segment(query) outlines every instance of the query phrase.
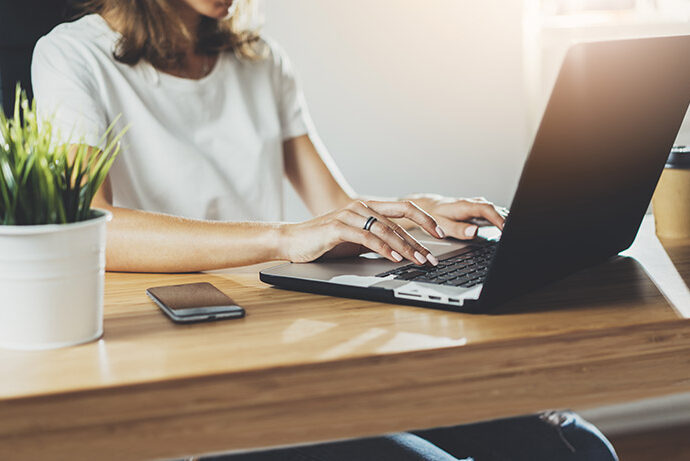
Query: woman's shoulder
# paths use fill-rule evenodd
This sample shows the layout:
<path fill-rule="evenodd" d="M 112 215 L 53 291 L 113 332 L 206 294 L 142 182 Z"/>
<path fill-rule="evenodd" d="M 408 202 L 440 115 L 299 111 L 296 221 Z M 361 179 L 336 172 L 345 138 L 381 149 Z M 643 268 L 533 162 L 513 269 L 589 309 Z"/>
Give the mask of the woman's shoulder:
<path fill-rule="evenodd" d="M 287 73 L 291 74 L 293 73 L 291 61 L 288 54 L 282 46 L 272 38 L 268 36 L 262 35 L 256 40 L 255 47 L 257 54 L 257 59 L 253 60 L 255 64 L 265 68 L 270 73 L 277 77 Z"/>
<path fill-rule="evenodd" d="M 89 42 L 107 41 L 110 42 L 119 38 L 119 34 L 111 29 L 103 17 L 97 14 L 88 14 L 74 21 L 62 23 L 54 27 L 48 34 L 43 37 L 50 40 L 77 40 Z"/>
<path fill-rule="evenodd" d="M 76 63 L 82 62 L 86 56 L 103 56 L 110 58 L 113 49 L 119 37 L 117 33 L 111 30 L 103 18 L 95 14 L 90 14 L 71 22 L 59 24 L 47 34 L 39 39 L 34 50 L 34 59 L 44 57 L 62 58 L 72 60 Z"/>
<path fill-rule="evenodd" d="M 263 53 L 265 59 L 272 65 L 280 65 L 289 62 L 289 58 L 285 50 L 276 40 L 269 36 L 263 35 L 257 39 L 257 47 L 264 50 Z"/>

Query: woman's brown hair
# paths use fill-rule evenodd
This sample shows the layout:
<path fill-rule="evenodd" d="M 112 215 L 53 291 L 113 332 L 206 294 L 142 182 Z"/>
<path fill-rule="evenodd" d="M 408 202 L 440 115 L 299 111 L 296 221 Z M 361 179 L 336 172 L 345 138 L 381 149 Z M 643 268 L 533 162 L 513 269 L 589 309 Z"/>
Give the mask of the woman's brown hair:
<path fill-rule="evenodd" d="M 114 52 L 114 59 L 133 66 L 143 59 L 158 68 L 165 69 L 182 67 L 185 62 L 185 53 L 190 41 L 194 42 L 198 53 L 212 55 L 225 50 L 232 50 L 239 58 L 258 59 L 263 55 L 260 45 L 258 32 L 255 19 L 255 7 L 254 0 L 234 0 L 239 3 L 231 18 L 219 20 L 202 16 L 196 36 L 192 35 L 179 16 L 175 3 L 180 0 L 86 0 L 83 4 L 83 12 L 88 13 L 96 13 L 108 19 L 112 24 L 116 24 L 121 37 Z"/>

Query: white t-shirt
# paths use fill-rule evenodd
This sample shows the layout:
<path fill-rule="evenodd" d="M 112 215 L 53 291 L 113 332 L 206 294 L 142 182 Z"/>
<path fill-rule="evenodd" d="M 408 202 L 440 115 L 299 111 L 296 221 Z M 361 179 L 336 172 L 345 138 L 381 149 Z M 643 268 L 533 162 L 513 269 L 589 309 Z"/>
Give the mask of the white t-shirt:
<path fill-rule="evenodd" d="M 114 205 L 195 218 L 218 220 L 282 220 L 283 141 L 307 133 L 309 122 L 301 91 L 297 85 L 288 59 L 276 45 L 268 42 L 269 55 L 261 61 L 240 60 L 231 52 L 222 53 L 210 73 L 198 80 L 180 78 L 159 71 L 143 60 L 134 66 L 116 62 L 112 53 L 119 36 L 100 15 L 89 15 L 71 23 L 61 24 L 39 40 L 34 51 L 32 70 L 33 87 L 40 115 L 54 115 L 53 125 L 60 133 L 61 141 L 73 143 L 82 140 L 87 144 L 101 147 L 99 141 L 108 126 L 119 114 L 123 114 L 114 132 L 131 125 L 122 141 L 122 150 L 110 172 Z"/>

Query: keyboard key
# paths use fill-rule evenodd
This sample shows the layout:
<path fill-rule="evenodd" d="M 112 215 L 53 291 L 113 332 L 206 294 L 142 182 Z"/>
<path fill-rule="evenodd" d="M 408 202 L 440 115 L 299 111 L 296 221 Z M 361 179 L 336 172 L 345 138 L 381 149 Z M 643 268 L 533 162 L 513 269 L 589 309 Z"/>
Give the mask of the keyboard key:
<path fill-rule="evenodd" d="M 401 274 L 396 277 L 396 279 L 409 280 L 413 279 L 416 277 L 421 276 L 425 274 L 425 273 L 426 272 L 417 270 L 418 271 L 411 271 Z"/>
<path fill-rule="evenodd" d="M 466 251 L 447 259 L 441 260 L 437 266 L 419 266 L 412 264 L 390 270 L 377 275 L 382 278 L 393 274 L 396 279 L 465 287 L 474 286 L 482 282 L 488 271 L 488 265 L 491 261 L 496 248 L 496 242 L 479 247 L 468 247 Z"/>

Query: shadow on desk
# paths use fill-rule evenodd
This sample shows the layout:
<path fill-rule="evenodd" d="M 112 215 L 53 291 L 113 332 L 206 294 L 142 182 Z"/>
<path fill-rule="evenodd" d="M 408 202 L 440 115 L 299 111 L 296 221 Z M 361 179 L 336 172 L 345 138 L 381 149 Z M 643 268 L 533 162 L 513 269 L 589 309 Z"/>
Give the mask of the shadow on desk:
<path fill-rule="evenodd" d="M 567 277 L 512 300 L 504 305 L 506 311 L 512 313 L 539 312 L 561 309 L 569 310 L 607 308 L 614 306 L 638 306 L 648 300 L 658 303 L 662 295 L 641 264 L 632 257 L 617 256 L 600 264 L 579 271 Z"/>

